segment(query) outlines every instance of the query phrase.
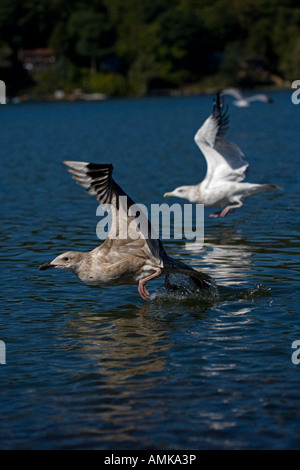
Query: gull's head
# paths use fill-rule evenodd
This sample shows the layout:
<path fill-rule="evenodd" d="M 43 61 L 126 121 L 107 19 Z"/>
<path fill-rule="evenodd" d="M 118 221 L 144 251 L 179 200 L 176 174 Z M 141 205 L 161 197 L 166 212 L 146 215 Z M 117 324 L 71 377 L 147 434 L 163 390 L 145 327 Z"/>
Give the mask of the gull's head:
<path fill-rule="evenodd" d="M 73 272 L 77 274 L 82 264 L 83 258 L 83 253 L 78 252 L 68 251 L 58 256 L 50 262 L 43 263 L 39 268 L 39 270 L 44 270 L 52 268 L 55 268 L 67 270 Z"/>
<path fill-rule="evenodd" d="M 163 197 L 176 197 L 189 200 L 191 202 L 196 202 L 195 198 L 196 196 L 195 191 L 195 187 L 193 186 L 181 186 L 177 188 L 170 192 L 166 192 Z"/>

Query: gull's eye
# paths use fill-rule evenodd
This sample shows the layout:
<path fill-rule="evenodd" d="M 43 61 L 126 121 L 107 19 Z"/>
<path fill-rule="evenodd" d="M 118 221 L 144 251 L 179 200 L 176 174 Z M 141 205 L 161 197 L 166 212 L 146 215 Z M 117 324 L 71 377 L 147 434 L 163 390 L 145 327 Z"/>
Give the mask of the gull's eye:
<path fill-rule="evenodd" d="M 69 258 L 68 257 L 64 257 L 64 261 L 69 261 Z"/>

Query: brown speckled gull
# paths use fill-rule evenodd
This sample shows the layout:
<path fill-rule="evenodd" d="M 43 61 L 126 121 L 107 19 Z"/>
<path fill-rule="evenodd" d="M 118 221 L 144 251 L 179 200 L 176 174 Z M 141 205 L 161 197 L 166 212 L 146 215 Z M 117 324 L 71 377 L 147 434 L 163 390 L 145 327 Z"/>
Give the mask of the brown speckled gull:
<path fill-rule="evenodd" d="M 168 279 L 169 274 L 174 273 L 184 274 L 190 278 L 197 289 L 207 289 L 214 283 L 210 276 L 196 270 L 182 262 L 167 255 L 160 239 L 156 237 L 148 238 L 151 233 L 150 222 L 145 218 L 146 224 L 137 224 L 135 218 L 130 213 L 130 208 L 135 204 L 112 178 L 113 166 L 109 164 L 96 164 L 83 162 L 67 161 L 63 163 L 69 167 L 69 171 L 73 176 L 77 183 L 85 188 L 87 193 L 93 195 L 101 205 L 109 204 L 112 212 L 112 224 L 107 237 L 101 245 L 88 252 L 81 252 L 69 251 L 58 256 L 50 262 L 42 264 L 39 269 L 43 270 L 51 268 L 65 269 L 77 275 L 83 282 L 94 285 L 123 285 L 138 284 L 138 291 L 143 299 L 147 300 L 150 295 L 146 287 L 146 282 L 166 274 L 166 286 L 170 286 Z M 125 239 L 121 231 L 125 226 L 128 230 L 128 234 L 134 232 L 134 237 L 128 235 Z"/>

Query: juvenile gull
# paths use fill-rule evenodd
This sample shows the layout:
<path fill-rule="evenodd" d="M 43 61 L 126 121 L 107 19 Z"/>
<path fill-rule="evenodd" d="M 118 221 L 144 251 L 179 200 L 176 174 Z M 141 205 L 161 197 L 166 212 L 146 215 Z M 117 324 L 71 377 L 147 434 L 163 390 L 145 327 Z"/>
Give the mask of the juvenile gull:
<path fill-rule="evenodd" d="M 281 188 L 273 184 L 255 184 L 243 182 L 246 170 L 249 165 L 239 147 L 234 143 L 227 140 L 224 136 L 228 126 L 229 119 L 226 108 L 224 111 L 224 98 L 218 93 L 214 101 L 213 111 L 195 135 L 195 141 L 202 152 L 205 158 L 207 165 L 207 171 L 204 180 L 197 185 L 181 186 L 172 191 L 164 194 L 165 197 L 172 196 L 187 199 L 193 203 L 203 204 L 207 207 L 225 207 L 224 209 L 209 216 L 211 217 L 224 217 L 232 210 L 242 207 L 245 198 L 262 192 Z"/>
<path fill-rule="evenodd" d="M 249 97 L 244 97 L 241 92 L 237 89 L 233 88 L 228 88 L 221 91 L 222 95 L 229 95 L 236 99 L 233 102 L 234 105 L 238 107 L 249 107 L 252 101 L 259 101 L 269 103 L 273 103 L 273 100 L 265 94 L 256 94 Z"/>
<path fill-rule="evenodd" d="M 112 177 L 113 168 L 112 164 L 96 164 L 83 162 L 65 161 L 65 162 L 77 183 L 85 188 L 87 193 L 95 197 L 100 204 L 110 204 L 112 215 L 112 224 L 106 239 L 101 245 L 89 252 L 79 252 L 69 251 L 58 256 L 50 262 L 43 263 L 39 269 L 43 270 L 51 268 L 65 269 L 77 275 L 83 282 L 94 285 L 113 285 L 138 284 L 138 291 L 143 299 L 147 300 L 150 295 L 146 287 L 146 282 L 166 274 L 166 287 L 172 287 L 168 280 L 169 275 L 173 273 L 183 274 L 189 277 L 196 288 L 207 289 L 213 284 L 213 280 L 207 275 L 194 269 L 182 262 L 168 256 L 161 241 L 152 234 L 149 220 L 144 216 L 147 225 L 138 223 L 136 218 L 130 213 L 130 209 L 134 204 L 133 200 L 121 189 Z M 135 235 L 123 239 L 124 227 L 129 231 L 125 233 Z"/>

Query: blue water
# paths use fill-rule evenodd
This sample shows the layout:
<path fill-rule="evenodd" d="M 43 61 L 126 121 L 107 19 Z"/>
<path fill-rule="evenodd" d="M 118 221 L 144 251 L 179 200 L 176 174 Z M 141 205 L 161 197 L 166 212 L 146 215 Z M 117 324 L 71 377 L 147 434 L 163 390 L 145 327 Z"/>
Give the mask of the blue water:
<path fill-rule="evenodd" d="M 271 105 L 256 103 L 245 109 L 235 108 L 228 97 L 231 120 L 228 137 L 241 147 L 251 165 L 247 181 L 278 184 L 284 191 L 257 195 L 245 201 L 244 207 L 224 219 L 210 219 L 205 212 L 205 242 L 203 247 L 180 240 L 164 241 L 167 252 L 212 275 L 218 284 L 219 296 L 206 301 L 194 296 L 162 295 L 162 278 L 148 283 L 152 299 L 144 303 L 135 286 L 95 288 L 84 285 L 72 274 L 57 270 L 38 272 L 38 266 L 67 250 L 90 250 L 99 244 L 96 234 L 96 203 L 72 180 L 61 162 L 65 159 L 114 163 L 114 177 L 136 202 L 148 204 L 166 202 L 162 195 L 179 185 L 198 183 L 205 174 L 204 159 L 193 141 L 194 133 L 211 112 L 213 96 L 111 100 L 101 102 L 33 103 L 1 106 L 1 270 L 0 339 L 6 344 L 6 364 L 0 364 L 0 448 L 9 449 L 298 449 L 300 445 L 300 366 L 291 361 L 293 341 L 300 340 L 299 291 L 300 217 L 299 186 L 300 108 L 292 104 L 290 91 L 270 93 L 275 102 Z"/>

